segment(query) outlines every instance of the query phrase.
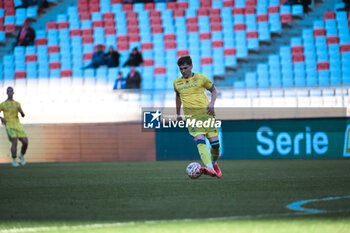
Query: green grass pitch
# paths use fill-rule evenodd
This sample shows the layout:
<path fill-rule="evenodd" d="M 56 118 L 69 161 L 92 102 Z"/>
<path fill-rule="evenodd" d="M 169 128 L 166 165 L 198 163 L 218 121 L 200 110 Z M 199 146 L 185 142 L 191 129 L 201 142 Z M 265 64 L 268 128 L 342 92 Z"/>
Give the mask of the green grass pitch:
<path fill-rule="evenodd" d="M 334 200 L 312 202 L 301 206 L 310 209 L 324 210 L 324 213 L 312 214 L 290 210 L 285 206 L 298 201 L 331 197 L 345 197 L 350 195 L 350 160 L 271 160 L 255 161 L 220 161 L 223 174 L 222 179 L 203 176 L 196 180 L 189 179 L 185 173 L 185 168 L 190 161 L 164 162 L 106 163 L 56 163 L 28 164 L 23 167 L 13 168 L 8 164 L 0 164 L 0 233 L 11 232 L 203 232 L 333 232 L 350 232 L 350 198 L 341 198 Z"/>

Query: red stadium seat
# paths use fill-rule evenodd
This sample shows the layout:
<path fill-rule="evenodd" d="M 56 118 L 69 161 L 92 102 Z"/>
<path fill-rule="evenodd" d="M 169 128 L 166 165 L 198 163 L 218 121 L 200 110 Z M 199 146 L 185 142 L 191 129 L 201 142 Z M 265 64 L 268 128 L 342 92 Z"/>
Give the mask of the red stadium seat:
<path fill-rule="evenodd" d="M 169 10 L 174 10 L 178 9 L 177 4 L 176 2 L 167 2 L 166 5 L 166 9 Z"/>
<path fill-rule="evenodd" d="M 221 10 L 219 9 L 210 9 L 209 11 L 209 15 L 210 17 L 214 17 L 221 16 Z"/>
<path fill-rule="evenodd" d="M 201 58 L 201 66 L 210 65 L 214 64 L 213 63 L 213 58 L 212 57 L 209 57 L 205 58 Z"/>
<path fill-rule="evenodd" d="M 26 72 L 24 71 L 18 71 L 16 72 L 15 73 L 15 80 L 20 79 L 26 79 Z"/>
<path fill-rule="evenodd" d="M 115 19 L 115 14 L 111 12 L 107 12 L 109 13 L 104 13 L 103 16 L 103 20 L 106 21 L 114 21 Z"/>
<path fill-rule="evenodd" d="M 240 31 L 246 31 L 246 24 L 235 24 L 234 26 L 234 30 L 235 32 Z"/>
<path fill-rule="evenodd" d="M 324 29 L 314 29 L 313 32 L 314 37 L 322 37 L 326 35 L 326 30 Z"/>
<path fill-rule="evenodd" d="M 297 55 L 304 54 L 304 47 L 302 46 L 295 46 L 291 48 L 291 51 L 292 55 Z"/>
<path fill-rule="evenodd" d="M 245 15 L 255 15 L 256 14 L 256 10 L 255 7 L 246 7 L 245 10 Z"/>
<path fill-rule="evenodd" d="M 326 21 L 331 20 L 335 20 L 336 19 L 336 15 L 335 12 L 325 12 L 324 15 L 324 20 Z"/>
<path fill-rule="evenodd" d="M 151 19 L 152 18 L 161 18 L 161 12 L 157 11 L 151 11 L 149 14 L 149 18 Z"/>
<path fill-rule="evenodd" d="M 178 2 L 177 4 L 177 8 L 180 9 L 184 9 L 184 10 L 188 9 L 189 5 L 189 3 L 187 2 Z"/>
<path fill-rule="evenodd" d="M 221 24 L 222 22 L 222 20 L 220 16 L 212 16 L 214 17 L 210 17 L 210 23 L 213 24 Z"/>
<path fill-rule="evenodd" d="M 199 31 L 199 26 L 195 24 L 189 24 L 191 25 L 187 25 L 187 33 L 198 33 Z"/>
<path fill-rule="evenodd" d="M 212 43 L 212 47 L 213 49 L 218 48 L 223 48 L 224 46 L 224 42 L 222 41 L 213 41 Z"/>
<path fill-rule="evenodd" d="M 141 39 L 139 35 L 137 34 L 138 35 L 134 34 L 135 35 L 132 34 L 130 35 L 129 36 L 129 43 L 135 43 L 140 42 Z"/>
<path fill-rule="evenodd" d="M 117 35 L 116 34 L 116 29 L 113 27 L 109 28 L 106 28 L 105 31 L 105 36 Z"/>
<path fill-rule="evenodd" d="M 5 33 L 7 34 L 11 34 L 15 33 L 16 30 L 15 25 L 16 24 L 8 24 L 10 25 L 6 25 L 5 28 Z"/>
<path fill-rule="evenodd" d="M 62 70 L 60 76 L 62 78 L 68 78 L 72 77 L 72 74 L 73 76 L 72 70 Z"/>
<path fill-rule="evenodd" d="M 227 0 L 223 1 L 223 7 L 226 8 L 233 8 L 234 6 L 234 1 L 232 0 Z"/>
<path fill-rule="evenodd" d="M 58 30 L 70 29 L 69 28 L 69 24 L 66 22 L 60 22 L 62 23 L 58 23 Z"/>
<path fill-rule="evenodd" d="M 60 53 L 60 46 L 56 45 L 58 46 L 49 46 L 48 49 L 48 54 Z"/>
<path fill-rule="evenodd" d="M 125 12 L 133 11 L 133 4 L 122 4 L 122 11 Z"/>
<path fill-rule="evenodd" d="M 83 61 L 91 61 L 92 59 L 93 53 L 85 53 L 83 56 Z"/>
<path fill-rule="evenodd" d="M 127 12 L 126 13 L 126 17 L 128 20 L 133 19 L 137 19 L 138 15 L 138 13 L 133 11 L 129 11 Z"/>
<path fill-rule="evenodd" d="M 155 25 L 161 26 L 162 24 L 162 19 L 157 17 L 158 18 L 151 18 L 150 21 L 151 27 Z"/>
<path fill-rule="evenodd" d="M 258 39 L 259 35 L 260 34 L 256 31 L 250 31 L 248 32 L 247 33 L 246 37 L 249 41 L 249 39 Z"/>
<path fill-rule="evenodd" d="M 127 25 L 128 27 L 135 26 L 133 27 L 138 27 L 139 23 L 140 22 L 136 19 L 138 18 L 131 18 L 127 20 Z"/>
<path fill-rule="evenodd" d="M 236 49 L 232 48 L 228 48 L 230 49 L 225 49 L 224 52 L 224 57 L 231 56 L 236 56 Z"/>
<path fill-rule="evenodd" d="M 57 70 L 61 69 L 61 63 L 59 62 L 53 62 L 49 64 L 49 68 L 50 72 L 52 70 Z"/>
<path fill-rule="evenodd" d="M 83 45 L 88 44 L 93 44 L 94 42 L 93 37 L 83 37 L 82 39 L 82 43 Z"/>
<path fill-rule="evenodd" d="M 281 16 L 280 20 L 282 24 L 291 24 L 292 20 L 292 14 L 285 14 L 281 15 Z"/>
<path fill-rule="evenodd" d="M 39 38 L 41 39 L 36 39 L 36 46 L 45 46 L 49 43 L 48 42 L 46 38 Z"/>
<path fill-rule="evenodd" d="M 85 13 L 79 14 L 79 21 L 86 21 L 91 20 L 91 16 L 90 13 L 86 12 Z"/>
<path fill-rule="evenodd" d="M 211 40 L 211 33 L 201 33 L 200 36 L 199 40 L 200 38 L 200 41 Z"/>
<path fill-rule="evenodd" d="M 33 63 L 37 62 L 37 55 L 27 55 L 25 58 L 25 62 L 28 63 Z"/>
<path fill-rule="evenodd" d="M 176 39 L 176 34 L 165 34 L 164 36 L 164 40 L 165 42 L 170 41 L 175 41 Z"/>
<path fill-rule="evenodd" d="M 70 30 L 70 37 L 77 37 L 81 36 L 81 33 L 79 29 L 73 29 L 75 30 Z"/>
<path fill-rule="evenodd" d="M 82 37 L 88 37 L 91 36 L 89 37 L 93 36 L 93 30 L 91 29 L 83 29 L 82 32 Z"/>
<path fill-rule="evenodd" d="M 128 34 L 139 34 L 140 30 L 137 26 L 131 26 L 127 28 L 128 30 Z"/>
<path fill-rule="evenodd" d="M 305 58 L 303 54 L 295 54 L 297 55 L 293 55 L 292 60 L 293 64 L 296 63 L 303 63 L 305 62 Z"/>
<path fill-rule="evenodd" d="M 164 31 L 162 26 L 156 26 L 151 28 L 151 33 L 152 35 L 157 34 L 162 34 Z"/>
<path fill-rule="evenodd" d="M 209 0 L 203 0 L 205 1 L 200 1 L 200 6 L 201 8 L 205 8 L 210 9 L 212 6 L 212 2 Z"/>
<path fill-rule="evenodd" d="M 222 24 L 212 24 L 210 25 L 211 27 L 211 31 L 214 32 L 222 32 L 223 29 Z"/>
<path fill-rule="evenodd" d="M 166 68 L 164 67 L 156 67 L 154 70 L 154 75 L 156 76 L 161 75 L 165 75 L 166 73 Z"/>
<path fill-rule="evenodd" d="M 246 4 L 245 2 L 246 7 L 251 7 L 255 8 L 257 4 L 257 1 L 255 0 L 246 0 Z"/>
<path fill-rule="evenodd" d="M 104 24 L 105 29 L 110 28 L 115 28 L 116 26 L 116 24 L 114 20 L 112 21 L 110 20 L 106 21 L 105 19 Z"/>
<path fill-rule="evenodd" d="M 173 18 L 184 17 L 185 15 L 185 11 L 181 9 L 177 9 L 179 10 L 174 10 L 173 14 Z"/>
<path fill-rule="evenodd" d="M 246 13 L 244 11 L 246 10 L 243 8 L 234 8 L 232 12 L 232 13 L 234 16 L 239 15 L 243 15 Z"/>
<path fill-rule="evenodd" d="M 330 36 L 332 37 L 327 37 L 327 45 L 330 45 L 339 44 L 339 37 L 337 36 Z"/>
<path fill-rule="evenodd" d="M 52 30 L 56 30 L 57 28 L 56 29 L 57 25 L 56 22 L 47 22 L 46 27 L 46 31 Z"/>
<path fill-rule="evenodd" d="M 192 24 L 198 24 L 198 18 L 196 17 L 190 17 L 186 19 L 186 23 L 187 25 Z"/>
<path fill-rule="evenodd" d="M 111 5 L 122 4 L 123 2 L 123 0 L 111 0 Z"/>
<path fill-rule="evenodd" d="M 345 45 L 341 45 L 340 48 L 340 52 L 343 53 L 350 53 L 350 44 L 343 44 Z"/>
<path fill-rule="evenodd" d="M 208 9 L 204 8 L 199 8 L 197 11 L 197 15 L 198 17 L 203 16 L 208 16 Z"/>
<path fill-rule="evenodd" d="M 268 15 L 258 15 L 257 18 L 257 23 L 261 23 L 268 22 L 269 18 L 268 19 Z"/>
<path fill-rule="evenodd" d="M 88 4 L 79 4 L 78 7 L 78 13 L 81 14 L 89 13 L 89 8 Z"/>
<path fill-rule="evenodd" d="M 12 6 L 12 8 L 9 8 L 5 9 L 5 14 L 6 18 L 8 16 L 15 16 L 16 14 L 15 10 Z"/>
<path fill-rule="evenodd" d="M 329 70 L 330 66 L 329 62 L 319 62 L 317 65 L 317 71 L 324 71 Z"/>
<path fill-rule="evenodd" d="M 90 4 L 89 7 L 89 11 L 91 14 L 95 13 L 99 13 L 100 12 L 100 8 L 99 4 Z"/>
<path fill-rule="evenodd" d="M 178 59 L 179 57 L 188 56 L 189 55 L 189 51 L 187 50 L 179 50 L 178 49 L 177 54 Z"/>
<path fill-rule="evenodd" d="M 152 59 L 147 59 L 143 60 L 142 66 L 145 67 L 153 67 L 154 65 L 154 60 Z"/>
<path fill-rule="evenodd" d="M 268 14 L 279 14 L 280 12 L 280 7 L 278 6 L 271 6 L 269 7 L 268 8 Z"/>
<path fill-rule="evenodd" d="M 153 43 L 143 43 L 141 46 L 141 50 L 144 51 L 152 51 L 153 49 Z"/>
<path fill-rule="evenodd" d="M 151 2 L 149 3 L 145 3 L 144 6 L 144 10 L 147 11 L 154 11 L 155 9 L 155 3 Z"/>
<path fill-rule="evenodd" d="M 117 39 L 117 43 L 128 43 L 128 36 L 118 36 Z"/>
<path fill-rule="evenodd" d="M 165 48 L 166 52 L 168 50 L 176 50 L 177 46 L 176 42 L 174 41 L 169 41 L 165 43 Z"/>
<path fill-rule="evenodd" d="M 104 26 L 104 24 L 102 20 L 98 20 L 100 21 L 93 21 L 92 24 L 92 28 L 103 28 Z"/>
<path fill-rule="evenodd" d="M 117 50 L 122 52 L 129 51 L 129 43 L 117 43 Z"/>

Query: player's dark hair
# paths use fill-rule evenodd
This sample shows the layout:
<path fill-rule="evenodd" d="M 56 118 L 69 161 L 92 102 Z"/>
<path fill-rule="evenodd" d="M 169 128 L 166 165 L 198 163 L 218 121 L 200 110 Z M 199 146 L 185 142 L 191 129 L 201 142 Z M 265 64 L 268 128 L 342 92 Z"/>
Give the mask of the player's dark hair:
<path fill-rule="evenodd" d="M 182 56 L 184 57 L 180 57 L 177 62 L 178 66 L 181 66 L 185 64 L 192 65 L 192 60 L 190 56 Z"/>

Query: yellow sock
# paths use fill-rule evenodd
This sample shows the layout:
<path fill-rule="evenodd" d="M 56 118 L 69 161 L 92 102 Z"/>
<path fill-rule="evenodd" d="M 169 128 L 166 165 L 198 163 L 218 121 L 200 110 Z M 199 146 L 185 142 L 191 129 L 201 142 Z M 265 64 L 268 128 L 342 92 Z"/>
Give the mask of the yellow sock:
<path fill-rule="evenodd" d="M 211 156 L 205 144 L 197 144 L 197 146 L 201 159 L 205 166 L 207 166 L 212 167 Z"/>
<path fill-rule="evenodd" d="M 214 163 L 218 160 L 220 152 L 220 148 L 214 148 L 212 146 L 210 151 L 212 156 L 212 159 Z"/>

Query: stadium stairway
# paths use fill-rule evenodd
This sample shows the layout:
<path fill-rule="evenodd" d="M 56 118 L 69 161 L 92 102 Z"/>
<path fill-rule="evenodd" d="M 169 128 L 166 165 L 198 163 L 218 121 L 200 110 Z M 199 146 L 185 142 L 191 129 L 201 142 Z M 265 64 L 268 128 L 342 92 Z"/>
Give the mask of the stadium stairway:
<path fill-rule="evenodd" d="M 227 87 L 232 87 L 234 82 L 240 80 L 244 80 L 246 73 L 256 71 L 258 64 L 268 62 L 268 56 L 271 54 L 275 54 L 279 52 L 280 47 L 285 45 L 289 45 L 292 37 L 302 36 L 302 30 L 306 28 L 312 28 L 314 20 L 322 20 L 323 16 L 326 11 L 333 11 L 335 2 L 333 1 L 323 1 L 315 0 L 315 5 L 311 7 L 312 11 L 308 13 L 303 15 L 303 18 L 299 18 L 293 19 L 291 26 L 283 26 L 281 34 L 273 34 L 269 43 L 261 43 L 258 52 L 249 52 L 249 57 L 245 60 L 238 60 L 237 65 L 234 70 L 230 69 L 226 70 L 226 73 L 224 77 L 219 77 L 215 80 L 216 86 Z"/>

